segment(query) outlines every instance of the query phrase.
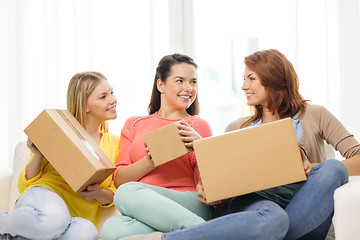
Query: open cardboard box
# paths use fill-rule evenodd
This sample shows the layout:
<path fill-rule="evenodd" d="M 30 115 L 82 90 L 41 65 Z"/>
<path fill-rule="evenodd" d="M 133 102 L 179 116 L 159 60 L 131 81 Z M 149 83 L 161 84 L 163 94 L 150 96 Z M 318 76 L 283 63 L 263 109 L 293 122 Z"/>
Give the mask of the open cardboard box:
<path fill-rule="evenodd" d="M 68 110 L 46 109 L 39 114 L 29 125 L 24 131 L 39 150 L 44 155 L 74 191 L 83 191 L 89 185 L 102 182 L 115 171 L 116 167 L 86 131 Z"/>
<path fill-rule="evenodd" d="M 302 161 L 291 118 L 285 119 L 258 126 L 246 128 L 223 134 L 224 135 L 210 137 L 194 141 L 193 145 L 198 164 L 200 174 L 206 197 L 208 203 L 282 185 L 306 180 Z"/>
<path fill-rule="evenodd" d="M 185 147 L 184 143 L 181 139 L 177 125 L 180 122 L 174 122 L 149 133 L 144 135 L 144 139 L 146 144 L 148 148 L 155 166 L 158 166 L 182 156 L 192 151 L 192 149 Z"/>

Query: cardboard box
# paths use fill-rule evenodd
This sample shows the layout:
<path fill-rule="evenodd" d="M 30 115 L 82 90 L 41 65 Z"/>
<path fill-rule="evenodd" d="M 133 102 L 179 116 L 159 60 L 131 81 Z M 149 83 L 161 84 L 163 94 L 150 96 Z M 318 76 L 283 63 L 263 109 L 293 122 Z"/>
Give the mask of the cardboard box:
<path fill-rule="evenodd" d="M 74 191 L 84 191 L 88 185 L 102 182 L 115 171 L 116 167 L 86 131 L 68 110 L 46 109 L 39 114 L 29 125 L 24 131 L 35 145 L 43 154 L 59 173 Z"/>
<path fill-rule="evenodd" d="M 144 139 L 147 146 L 152 157 L 153 163 L 154 161 L 155 166 L 158 166 L 182 156 L 194 150 L 193 149 L 185 147 L 184 143 L 181 139 L 177 125 L 180 122 L 175 122 L 168 125 L 158 129 L 145 135 L 144 134 Z"/>
<path fill-rule="evenodd" d="M 216 136 L 194 141 L 194 149 L 198 164 L 200 174 L 208 203 L 282 185 L 306 180 L 302 161 L 291 118 L 285 119 L 258 126 L 242 129 Z"/>

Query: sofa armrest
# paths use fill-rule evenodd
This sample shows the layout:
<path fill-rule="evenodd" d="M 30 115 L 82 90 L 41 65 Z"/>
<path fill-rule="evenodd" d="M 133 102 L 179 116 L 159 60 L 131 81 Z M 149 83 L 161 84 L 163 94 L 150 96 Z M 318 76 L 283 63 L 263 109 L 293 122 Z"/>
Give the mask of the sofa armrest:
<path fill-rule="evenodd" d="M 0 175 L 0 211 L 8 211 L 9 201 L 10 190 L 11 184 L 12 174 L 9 172 L 1 172 Z"/>
<path fill-rule="evenodd" d="M 335 230 L 335 236 L 336 240 L 351 240 L 360 239 L 360 233 L 359 229 L 360 217 L 360 176 L 350 176 L 349 182 L 336 190 L 334 194 L 334 213 L 333 222 Z"/>

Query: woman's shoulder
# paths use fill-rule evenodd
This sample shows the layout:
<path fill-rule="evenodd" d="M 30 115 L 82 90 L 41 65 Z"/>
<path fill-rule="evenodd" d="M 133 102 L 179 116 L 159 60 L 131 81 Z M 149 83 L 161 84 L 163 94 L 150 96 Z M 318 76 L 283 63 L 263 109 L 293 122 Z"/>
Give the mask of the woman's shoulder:
<path fill-rule="evenodd" d="M 192 121 L 197 122 L 195 123 L 209 125 L 208 121 L 206 121 L 206 120 L 202 118 L 197 115 L 194 115 L 188 118 L 190 119 L 188 120 Z"/>
<path fill-rule="evenodd" d="M 129 117 L 126 121 L 124 125 L 124 127 L 127 127 L 132 128 L 137 126 L 143 122 L 145 120 L 151 119 L 153 115 L 148 115 L 146 116 L 135 116 Z"/>
<path fill-rule="evenodd" d="M 315 104 L 307 104 L 305 108 L 305 112 L 309 112 L 314 113 L 321 111 L 319 112 L 327 111 L 327 110 L 324 106 Z"/>
<path fill-rule="evenodd" d="M 152 121 L 156 121 L 156 118 L 154 116 L 154 114 L 150 115 L 144 116 L 135 116 L 131 117 L 126 120 L 124 125 L 121 131 L 121 135 L 127 137 L 128 139 L 132 139 L 140 126 L 144 124 L 150 124 L 150 125 L 155 122 Z"/>
<path fill-rule="evenodd" d="M 304 114 L 306 117 L 306 115 L 310 116 L 315 119 L 317 119 L 328 115 L 332 115 L 327 108 L 321 105 L 311 104 L 307 104 L 309 105 L 306 105 Z"/>
<path fill-rule="evenodd" d="M 242 117 L 231 122 L 227 127 L 225 131 L 226 132 L 232 131 L 240 129 L 243 124 L 252 117 L 250 116 L 245 116 L 247 117 Z"/>
<path fill-rule="evenodd" d="M 196 115 L 193 115 L 193 116 L 183 119 L 193 128 L 203 137 L 213 136 L 212 135 L 212 131 L 209 123 L 204 119 Z"/>

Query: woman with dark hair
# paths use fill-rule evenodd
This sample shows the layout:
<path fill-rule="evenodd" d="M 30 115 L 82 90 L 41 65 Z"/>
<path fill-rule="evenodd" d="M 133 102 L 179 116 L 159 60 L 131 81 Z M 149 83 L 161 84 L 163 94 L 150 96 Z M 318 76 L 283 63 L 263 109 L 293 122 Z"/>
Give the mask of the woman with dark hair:
<path fill-rule="evenodd" d="M 156 70 L 152 92 L 150 103 L 148 107 L 148 111 L 150 115 L 155 113 L 160 110 L 161 104 L 161 94 L 163 93 L 158 88 L 157 84 L 158 80 L 162 80 L 165 84 L 166 79 L 170 74 L 172 66 L 178 64 L 183 63 L 187 64 L 191 66 L 195 69 L 195 76 L 194 80 L 197 80 L 196 73 L 197 68 L 197 64 L 193 60 L 193 59 L 186 55 L 178 54 L 174 54 L 172 55 L 167 55 L 161 59 Z M 191 104 L 186 110 L 187 114 L 191 116 L 199 114 L 200 110 L 198 98 L 197 96 L 194 96 L 194 99 Z M 196 89 L 197 91 L 197 84 Z"/>
<path fill-rule="evenodd" d="M 114 204 L 123 216 L 114 216 L 106 221 L 102 230 L 102 238 L 106 240 L 119 238 L 132 235 L 149 233 L 157 231 L 166 232 L 186 228 L 203 223 L 210 218 L 211 208 L 199 202 L 196 191 L 196 186 L 199 180 L 197 165 L 194 153 L 190 153 L 162 165 L 155 167 L 150 155 L 145 146 L 143 136 L 148 133 L 168 124 L 180 121 L 178 125 L 180 134 L 186 147 L 192 147 L 192 141 L 201 137 L 207 137 L 212 135 L 209 123 L 197 116 L 199 109 L 197 94 L 198 89 L 197 66 L 189 56 L 178 54 L 166 55 L 161 59 L 156 70 L 150 104 L 148 108 L 149 115 L 140 117 L 132 117 L 127 120 L 121 132 L 119 153 L 114 181 L 118 189 L 114 197 Z"/>
<path fill-rule="evenodd" d="M 227 215 L 214 219 L 193 227 L 168 233 L 129 237 L 123 239 L 130 240 L 171 240 L 175 239 L 210 240 L 226 239 L 249 240 L 313 239 L 320 240 L 325 239 L 330 226 L 334 208 L 333 196 L 335 189 L 347 182 L 349 174 L 360 174 L 360 146 L 357 141 L 331 113 L 321 106 L 308 104 L 299 93 L 297 75 L 291 63 L 283 54 L 276 50 L 271 49 L 253 53 L 245 58 L 245 70 L 243 87 L 248 105 L 254 108 L 254 115 L 238 119 L 229 124 L 226 131 L 231 131 L 274 121 L 288 117 L 292 118 L 295 131 L 304 165 L 304 170 L 307 175 L 307 181 L 299 183 L 285 185 L 232 198 L 229 202 Z M 330 144 L 347 159 L 342 162 L 335 159 L 325 160 L 324 145 L 324 140 Z M 200 180 L 197 187 L 200 202 L 205 203 L 206 198 Z"/>

